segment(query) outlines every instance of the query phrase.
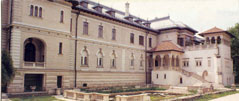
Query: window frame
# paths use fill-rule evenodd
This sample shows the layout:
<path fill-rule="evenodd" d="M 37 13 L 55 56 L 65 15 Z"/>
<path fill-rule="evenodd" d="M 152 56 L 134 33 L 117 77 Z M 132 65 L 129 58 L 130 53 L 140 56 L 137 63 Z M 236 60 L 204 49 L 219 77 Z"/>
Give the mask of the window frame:
<path fill-rule="evenodd" d="M 64 11 L 62 9 L 60 12 L 60 23 L 64 23 Z"/>
<path fill-rule="evenodd" d="M 58 54 L 63 54 L 63 43 L 61 41 L 59 44 L 59 50 Z"/>
<path fill-rule="evenodd" d="M 130 43 L 133 44 L 134 44 L 134 33 L 130 33 Z"/>
<path fill-rule="evenodd" d="M 139 45 L 145 46 L 144 45 L 144 36 L 143 35 L 139 35 Z"/>

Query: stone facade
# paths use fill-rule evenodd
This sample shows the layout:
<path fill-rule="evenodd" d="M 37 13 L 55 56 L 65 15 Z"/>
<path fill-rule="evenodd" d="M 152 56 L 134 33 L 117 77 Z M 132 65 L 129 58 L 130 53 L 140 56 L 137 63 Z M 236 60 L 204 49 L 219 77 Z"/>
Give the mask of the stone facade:
<path fill-rule="evenodd" d="M 214 56 L 218 48 L 194 50 L 184 46 L 184 52 L 173 52 L 169 51 L 159 52 L 154 52 L 150 51 L 159 44 L 165 41 L 170 41 L 178 46 L 178 36 L 183 37 L 190 36 L 192 41 L 195 30 L 184 28 L 186 29 L 170 28 L 166 30 L 148 27 L 148 21 L 141 19 L 143 23 L 136 22 L 127 20 L 123 18 L 109 16 L 91 9 L 92 5 L 97 6 L 94 2 L 89 2 L 88 8 L 83 8 L 85 1 L 49 0 L 3 0 L 2 13 L 2 40 L 1 44 L 3 48 L 9 50 L 13 60 L 13 64 L 17 71 L 17 74 L 12 83 L 8 87 L 8 93 L 16 93 L 28 91 L 34 86 L 37 86 L 36 89 L 50 92 L 57 88 L 61 88 L 66 89 L 70 88 L 91 87 L 105 87 L 114 86 L 137 85 L 145 84 L 151 82 L 155 84 L 170 85 L 175 85 L 177 81 L 171 82 L 175 76 L 181 75 L 194 83 L 202 81 L 197 79 L 197 75 L 201 75 L 204 69 L 191 69 L 185 68 L 185 70 L 195 73 L 193 77 L 185 75 L 182 69 L 178 70 L 177 68 L 184 68 L 182 64 L 184 58 L 192 58 L 190 62 L 194 63 L 193 59 L 198 57 L 190 54 L 196 54 L 200 55 L 203 52 L 208 53 L 203 56 L 204 61 L 210 56 L 212 69 L 207 69 L 209 75 L 205 79 L 211 82 L 219 82 L 228 85 L 233 83 L 231 59 L 230 56 L 230 46 L 222 44 L 218 46 L 220 50 L 221 58 Z M 155 70 L 154 64 L 154 60 L 157 54 L 167 54 L 170 52 L 179 58 L 179 66 L 170 66 L 170 71 L 166 70 Z M 172 78 L 167 81 L 155 79 L 155 75 L 159 73 L 161 75 L 165 73 Z M 218 71 L 215 67 L 222 67 L 224 76 L 216 76 Z M 229 41 L 230 37 L 222 33 L 215 35 L 220 35 L 224 39 Z M 102 26 L 102 31 L 103 37 L 99 37 L 99 26 Z M 84 32 L 84 23 L 88 22 L 87 33 Z M 116 31 L 115 40 L 112 39 L 113 28 Z M 41 84 L 33 84 L 31 80 L 39 82 Z M 133 32 L 133 44 L 130 37 Z M 115 10 L 118 15 L 123 13 Z M 185 83 L 185 86 L 193 84 L 191 83 Z M 149 60 L 152 54 L 153 59 Z M 202 63 L 206 66 L 206 61 Z M 107 7 L 100 5 L 106 9 Z M 227 61 L 222 63 L 219 61 Z M 139 39 L 143 36 L 143 39 Z M 228 67 L 228 69 L 223 68 Z"/>

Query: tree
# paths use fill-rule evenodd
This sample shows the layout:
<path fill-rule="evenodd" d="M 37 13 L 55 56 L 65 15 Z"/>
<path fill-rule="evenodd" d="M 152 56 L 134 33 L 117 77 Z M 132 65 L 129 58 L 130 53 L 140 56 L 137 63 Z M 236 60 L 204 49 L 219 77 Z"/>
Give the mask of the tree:
<path fill-rule="evenodd" d="M 233 27 L 229 28 L 228 32 L 234 35 L 235 37 L 236 38 L 232 38 L 231 43 L 231 55 L 233 59 L 233 69 L 235 73 L 235 83 L 239 83 L 239 23 L 238 23 Z"/>
<path fill-rule="evenodd" d="M 13 64 L 12 59 L 10 55 L 7 51 L 3 50 L 2 53 L 2 58 L 1 56 L 2 61 L 1 62 L 2 67 L 1 71 L 2 69 L 2 73 L 1 77 L 2 81 L 1 83 L 2 87 L 6 87 L 13 79 L 15 75 L 15 71 L 12 62 Z"/>

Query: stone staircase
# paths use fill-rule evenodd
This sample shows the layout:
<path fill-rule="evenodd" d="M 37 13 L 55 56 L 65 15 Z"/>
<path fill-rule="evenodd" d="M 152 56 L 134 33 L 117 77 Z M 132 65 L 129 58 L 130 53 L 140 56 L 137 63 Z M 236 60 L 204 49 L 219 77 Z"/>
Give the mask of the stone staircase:
<path fill-rule="evenodd" d="M 173 68 L 173 70 L 179 72 L 184 75 L 188 77 L 192 77 L 202 82 L 203 83 L 208 83 L 210 82 L 206 80 L 202 78 L 203 77 L 193 72 L 190 72 L 185 70 L 181 68 Z"/>

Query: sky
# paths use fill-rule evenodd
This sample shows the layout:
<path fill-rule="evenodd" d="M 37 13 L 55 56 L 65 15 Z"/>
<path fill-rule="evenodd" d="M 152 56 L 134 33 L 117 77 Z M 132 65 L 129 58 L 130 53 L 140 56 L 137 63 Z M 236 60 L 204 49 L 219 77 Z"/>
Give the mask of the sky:
<path fill-rule="evenodd" d="M 159 17 L 164 17 L 169 15 L 171 19 L 177 22 L 182 22 L 187 25 L 188 25 L 198 31 L 199 33 L 207 30 L 211 28 L 216 27 L 226 30 L 233 26 L 237 23 L 239 23 L 239 0 L 90 0 L 122 11 L 125 11 L 125 3 L 128 2 L 130 3 L 130 6 L 129 10 L 130 14 L 137 16 L 141 18 L 150 20 L 155 18 L 156 17 L 161 18 Z"/>

